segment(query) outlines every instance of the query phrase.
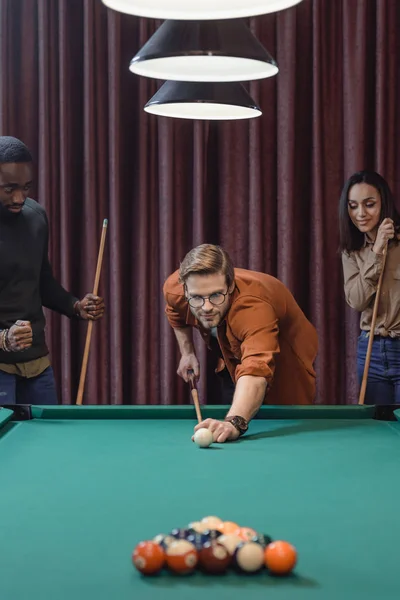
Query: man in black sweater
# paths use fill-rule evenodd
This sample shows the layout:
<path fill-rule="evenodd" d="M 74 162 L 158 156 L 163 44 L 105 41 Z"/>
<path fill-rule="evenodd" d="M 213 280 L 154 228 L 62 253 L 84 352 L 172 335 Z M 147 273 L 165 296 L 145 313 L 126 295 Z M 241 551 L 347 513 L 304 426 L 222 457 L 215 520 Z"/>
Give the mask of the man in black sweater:
<path fill-rule="evenodd" d="M 96 320 L 104 315 L 104 302 L 102 298 L 87 293 L 81 301 L 65 290 L 54 278 L 48 255 L 49 228 L 46 212 L 38 203 L 28 197 L 33 178 L 32 157 L 27 147 L 19 139 L 0 135 L 0 404 L 57 404 L 57 398 L 54 377 L 45 338 L 45 321 L 43 306 L 68 317 Z"/>

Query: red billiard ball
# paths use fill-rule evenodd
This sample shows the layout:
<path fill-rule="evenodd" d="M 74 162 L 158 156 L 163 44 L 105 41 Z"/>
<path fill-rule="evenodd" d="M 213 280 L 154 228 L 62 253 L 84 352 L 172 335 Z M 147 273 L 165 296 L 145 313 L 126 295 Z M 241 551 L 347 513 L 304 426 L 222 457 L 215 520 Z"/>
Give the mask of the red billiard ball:
<path fill-rule="evenodd" d="M 179 574 L 187 574 L 193 571 L 197 564 L 198 560 L 198 553 L 194 545 L 188 541 L 181 539 L 173 542 L 166 548 L 166 563 L 170 570 Z"/>
<path fill-rule="evenodd" d="M 271 543 L 265 548 L 264 558 L 265 560 L 265 565 L 272 574 L 281 575 L 288 575 L 293 569 L 297 562 L 297 551 L 293 545 L 285 541 L 278 540 Z"/>
<path fill-rule="evenodd" d="M 225 572 L 232 560 L 232 556 L 225 546 L 215 541 L 208 541 L 202 548 L 199 553 L 199 564 L 205 572 L 216 574 Z"/>
<path fill-rule="evenodd" d="M 135 548 L 132 554 L 132 561 L 137 570 L 146 575 L 152 575 L 158 573 L 163 568 L 165 561 L 165 554 L 163 549 L 160 545 L 153 541 L 141 541 Z"/>

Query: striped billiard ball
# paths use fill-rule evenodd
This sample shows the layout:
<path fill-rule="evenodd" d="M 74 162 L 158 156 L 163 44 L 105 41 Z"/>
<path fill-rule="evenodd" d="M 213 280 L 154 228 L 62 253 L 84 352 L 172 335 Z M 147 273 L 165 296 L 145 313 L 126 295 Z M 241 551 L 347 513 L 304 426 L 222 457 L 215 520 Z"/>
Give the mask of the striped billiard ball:
<path fill-rule="evenodd" d="M 132 562 L 136 569 L 145 575 L 153 575 L 159 572 L 163 568 L 165 561 L 165 554 L 164 550 L 160 545 L 153 541 L 141 541 L 135 548 L 132 554 Z"/>
<path fill-rule="evenodd" d="M 202 548 L 199 553 L 199 565 L 204 572 L 212 574 L 219 574 L 225 572 L 229 566 L 232 560 L 232 556 L 224 545 L 220 544 L 216 541 L 208 541 Z"/>
<path fill-rule="evenodd" d="M 195 568 L 198 562 L 198 553 L 193 544 L 183 539 L 177 539 L 168 546 L 165 553 L 167 566 L 172 572 L 183 575 L 191 573 Z"/>

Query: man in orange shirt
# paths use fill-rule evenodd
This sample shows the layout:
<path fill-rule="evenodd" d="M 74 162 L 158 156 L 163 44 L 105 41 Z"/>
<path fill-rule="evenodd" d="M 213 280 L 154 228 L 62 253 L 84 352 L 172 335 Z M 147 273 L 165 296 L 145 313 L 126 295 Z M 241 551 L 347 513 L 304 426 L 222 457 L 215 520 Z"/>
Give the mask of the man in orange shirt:
<path fill-rule="evenodd" d="M 221 372 L 226 367 L 235 386 L 231 407 L 224 421 L 207 419 L 195 426 L 195 430 L 204 427 L 211 429 L 215 443 L 236 439 L 247 430 L 248 423 L 256 414 L 264 401 L 275 405 L 284 404 L 289 405 L 312 404 L 315 396 L 315 373 L 313 365 L 317 352 L 318 344 L 316 331 L 313 325 L 309 322 L 289 291 L 280 281 L 269 275 L 244 269 L 235 269 L 228 254 L 219 246 L 204 244 L 191 250 L 185 257 L 178 271 L 169 276 L 164 285 L 164 295 L 166 302 L 166 315 L 173 329 L 182 355 L 177 373 L 187 382 L 192 371 L 197 379 L 200 375 L 199 363 L 195 353 L 192 337 L 192 328 L 196 327 L 210 349 L 213 342 L 217 345 L 220 355 L 216 372 Z"/>

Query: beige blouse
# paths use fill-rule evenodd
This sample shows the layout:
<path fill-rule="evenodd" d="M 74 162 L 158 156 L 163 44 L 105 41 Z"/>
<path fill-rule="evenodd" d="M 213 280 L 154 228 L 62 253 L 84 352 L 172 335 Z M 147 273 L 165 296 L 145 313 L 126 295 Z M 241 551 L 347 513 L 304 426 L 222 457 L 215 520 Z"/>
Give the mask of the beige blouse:
<path fill-rule="evenodd" d="M 366 331 L 370 331 L 371 323 L 376 291 L 383 264 L 383 255 L 376 255 L 372 249 L 374 243 L 366 237 L 364 245 L 359 251 L 342 254 L 342 259 L 344 278 L 344 287 L 346 300 L 349 305 L 361 313 L 360 328 Z M 400 244 L 389 243 L 380 296 L 375 331 L 376 335 L 395 337 L 400 337 Z"/>

